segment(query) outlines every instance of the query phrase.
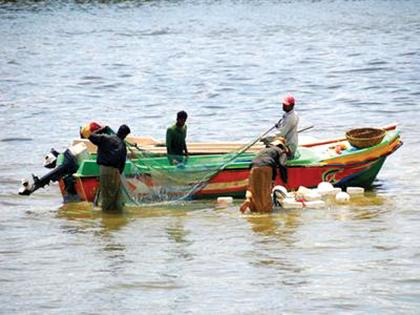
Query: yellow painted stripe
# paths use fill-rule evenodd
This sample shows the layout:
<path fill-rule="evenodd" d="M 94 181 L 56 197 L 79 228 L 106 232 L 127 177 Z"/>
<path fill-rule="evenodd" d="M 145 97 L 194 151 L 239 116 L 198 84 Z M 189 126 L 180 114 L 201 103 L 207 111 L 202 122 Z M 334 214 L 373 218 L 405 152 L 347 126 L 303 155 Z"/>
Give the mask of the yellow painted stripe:
<path fill-rule="evenodd" d="M 223 190 L 229 188 L 229 189 L 240 188 L 248 185 L 248 179 L 244 179 L 246 180 L 235 181 L 227 182 L 213 183 L 209 183 L 203 190 L 203 191 L 212 190 Z"/>
<path fill-rule="evenodd" d="M 400 139 L 396 138 L 393 142 L 387 145 L 377 147 L 368 151 L 369 152 L 352 153 L 348 155 L 340 156 L 323 161 L 322 165 L 335 164 L 348 164 L 362 162 L 380 157 L 388 154 L 392 152 L 400 143 Z"/>

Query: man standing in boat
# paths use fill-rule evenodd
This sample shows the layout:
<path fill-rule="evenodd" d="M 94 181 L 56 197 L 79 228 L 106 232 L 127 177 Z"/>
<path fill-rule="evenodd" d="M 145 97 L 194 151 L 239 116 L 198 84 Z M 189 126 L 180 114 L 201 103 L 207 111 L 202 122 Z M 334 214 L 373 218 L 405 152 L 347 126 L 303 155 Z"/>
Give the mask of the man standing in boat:
<path fill-rule="evenodd" d="M 119 127 L 117 134 L 112 133 L 111 129 L 107 126 L 101 128 L 90 134 L 88 138 L 91 142 L 97 146 L 97 163 L 100 167 L 100 183 L 99 192 L 101 199 L 101 207 L 104 212 L 121 212 L 123 205 L 121 187 L 121 175 L 123 172 L 127 155 L 126 143 L 123 141 L 130 132 L 130 128 L 124 124 Z"/>
<path fill-rule="evenodd" d="M 273 206 L 271 194 L 275 179 L 279 170 L 283 181 L 287 183 L 287 174 L 285 165 L 287 160 L 287 150 L 282 140 L 276 140 L 260 151 L 252 162 L 250 174 L 248 181 L 248 188 L 246 194 L 246 199 L 241 205 L 240 210 L 242 213 L 249 209 L 253 212 L 271 212 Z"/>
<path fill-rule="evenodd" d="M 279 131 L 276 135 L 276 137 L 281 137 L 285 139 L 285 143 L 288 150 L 288 155 L 289 159 L 294 159 L 298 146 L 298 128 L 299 118 L 297 114 L 294 109 L 295 99 L 292 95 L 288 95 L 283 98 L 282 103 L 284 113 L 282 119 L 275 126 Z"/>
<path fill-rule="evenodd" d="M 167 129 L 166 136 L 166 142 L 167 154 L 169 163 L 175 165 L 183 162 L 187 159 L 189 154 L 186 143 L 187 129 L 186 121 L 188 116 L 185 111 L 181 111 L 177 113 L 177 119 L 175 124 Z"/>

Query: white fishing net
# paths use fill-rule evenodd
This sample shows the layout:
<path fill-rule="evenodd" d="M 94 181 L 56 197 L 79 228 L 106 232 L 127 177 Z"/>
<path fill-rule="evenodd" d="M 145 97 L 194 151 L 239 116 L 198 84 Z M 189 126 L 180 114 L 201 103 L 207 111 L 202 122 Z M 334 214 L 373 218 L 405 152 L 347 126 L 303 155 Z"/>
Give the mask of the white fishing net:
<path fill-rule="evenodd" d="M 187 159 L 178 158 L 184 161 L 175 165 L 171 164 L 166 156 L 155 156 L 143 151 L 138 151 L 135 158 L 131 160 L 131 171 L 129 176 L 122 176 L 123 191 L 127 202 L 137 205 L 180 201 L 192 199 L 196 193 L 203 189 L 212 178 L 224 169 L 242 163 L 249 163 L 251 159 L 250 155 L 241 150 L 235 152 L 219 155 L 203 155 L 191 156 Z"/>

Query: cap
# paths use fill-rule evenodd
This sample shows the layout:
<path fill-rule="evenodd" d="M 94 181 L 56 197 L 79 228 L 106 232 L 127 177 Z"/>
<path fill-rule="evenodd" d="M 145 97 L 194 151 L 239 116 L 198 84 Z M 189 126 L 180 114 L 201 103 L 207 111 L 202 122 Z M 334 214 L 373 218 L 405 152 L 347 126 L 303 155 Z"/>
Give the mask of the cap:
<path fill-rule="evenodd" d="M 282 103 L 287 106 L 290 106 L 295 104 L 295 99 L 292 95 L 288 95 L 283 98 Z"/>

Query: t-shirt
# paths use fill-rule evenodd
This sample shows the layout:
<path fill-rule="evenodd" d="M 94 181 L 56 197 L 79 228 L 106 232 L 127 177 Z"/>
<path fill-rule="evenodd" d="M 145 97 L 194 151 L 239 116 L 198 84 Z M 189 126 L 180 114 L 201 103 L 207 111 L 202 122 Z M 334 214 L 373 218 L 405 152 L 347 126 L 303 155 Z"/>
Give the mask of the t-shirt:
<path fill-rule="evenodd" d="M 282 121 L 278 129 L 279 131 L 278 135 L 284 137 L 286 140 L 286 144 L 291 151 L 291 156 L 294 156 L 298 147 L 298 128 L 299 118 L 297 114 L 293 109 L 283 115 Z"/>
<path fill-rule="evenodd" d="M 89 138 L 90 141 L 98 147 L 97 154 L 97 164 L 116 168 L 122 173 L 124 169 L 127 154 L 127 150 L 124 141 L 114 134 L 111 135 L 105 134 L 92 133 Z"/>
<path fill-rule="evenodd" d="M 175 123 L 174 125 L 168 128 L 166 134 L 166 140 L 167 154 L 170 155 L 184 155 L 184 152 L 187 150 L 186 143 L 187 130 L 187 126 L 185 125 L 182 127 L 178 127 Z"/>
<path fill-rule="evenodd" d="M 264 166 L 268 166 L 272 167 L 273 173 L 273 180 L 275 179 L 277 172 L 277 168 L 284 168 L 285 163 L 287 159 L 286 152 L 276 146 L 271 146 L 261 150 L 253 160 L 251 165 L 252 167 L 257 166 L 259 167 Z"/>

